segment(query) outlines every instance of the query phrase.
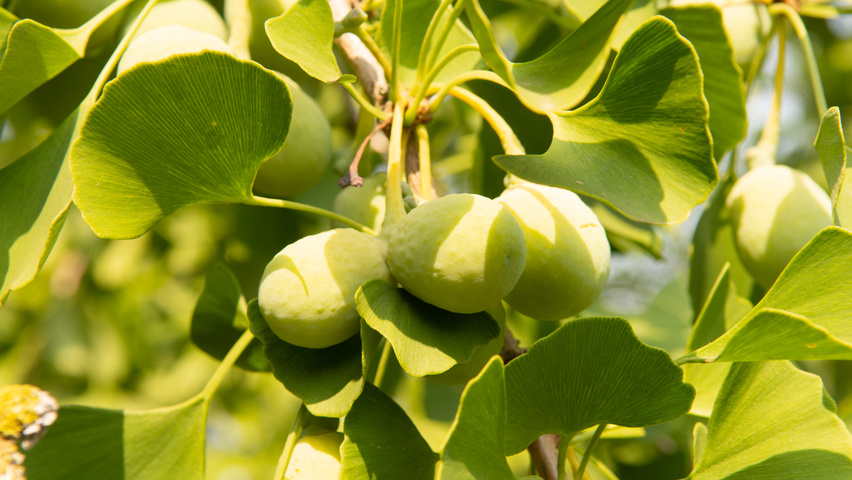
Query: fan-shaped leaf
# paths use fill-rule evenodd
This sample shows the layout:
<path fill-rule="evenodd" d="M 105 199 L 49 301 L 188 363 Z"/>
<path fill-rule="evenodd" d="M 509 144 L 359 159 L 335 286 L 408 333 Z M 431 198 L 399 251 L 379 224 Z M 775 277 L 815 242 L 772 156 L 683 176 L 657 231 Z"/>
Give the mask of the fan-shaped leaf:
<path fill-rule="evenodd" d="M 541 155 L 499 156 L 494 159 L 501 167 L 529 181 L 565 188 L 599 199 L 632 219 L 652 223 L 676 223 L 684 220 L 692 209 L 706 199 L 718 181 L 718 174 L 712 154 L 712 145 L 707 124 L 708 108 L 702 92 L 702 80 L 695 51 L 677 32 L 672 22 L 659 16 L 647 22 L 628 39 L 618 56 L 601 93 L 592 101 L 573 112 L 549 115 L 554 127 L 554 138 L 549 150 Z"/>
<path fill-rule="evenodd" d="M 106 86 L 103 95 L 88 114 L 79 139 L 72 146 L 70 164 L 74 185 L 74 201 L 97 235 L 113 238 L 134 238 L 144 233 L 165 217 L 184 207 L 199 203 L 248 201 L 252 199 L 251 188 L 258 167 L 281 148 L 287 133 L 292 105 L 286 84 L 273 73 L 252 62 L 242 61 L 221 52 L 206 51 L 201 53 L 177 55 L 159 62 L 141 64 L 123 74 Z"/>
<path fill-rule="evenodd" d="M 834 402 L 827 396 L 818 377 L 798 370 L 788 362 L 734 363 L 723 385 L 709 421 L 706 442 L 689 480 L 805 480 L 831 480 L 852 477 L 852 437 L 841 420 L 836 415 Z"/>
<path fill-rule="evenodd" d="M 570 437 L 584 429 L 604 423 L 632 427 L 648 426 L 671 420 L 684 414 L 690 409 L 695 393 L 692 386 L 682 382 L 683 374 L 665 351 L 643 344 L 635 335 L 626 320 L 618 318 L 586 317 L 567 323 L 553 333 L 531 346 L 528 352 L 509 363 L 506 368 L 506 384 L 508 409 L 505 450 L 510 455 L 520 452 L 541 434 L 556 433 Z"/>
<path fill-rule="evenodd" d="M 330 5 L 327 0 L 300 0 L 280 16 L 266 21 L 266 32 L 273 46 L 281 55 L 297 64 L 309 75 L 326 83 L 333 83 L 339 80 L 342 75 L 332 50 L 334 38 L 334 22 Z"/>
<path fill-rule="evenodd" d="M 370 327 L 378 332 L 390 342 L 400 364 L 407 373 L 417 377 L 442 373 L 456 365 L 470 360 L 476 347 L 487 343 L 500 333 L 500 326 L 488 313 L 462 314 L 446 311 L 422 301 L 401 288 L 397 288 L 381 280 L 373 280 L 361 286 L 356 294 L 356 305 L 359 313 Z"/>
<path fill-rule="evenodd" d="M 840 119 L 840 113 L 838 107 L 832 107 L 824 114 L 815 143 L 815 147 L 819 155 L 830 191 L 832 201 L 834 222 L 837 226 L 852 227 L 852 189 L 845 180 L 850 176 L 850 170 L 846 165 L 847 153 L 848 149 L 845 140 Z"/>

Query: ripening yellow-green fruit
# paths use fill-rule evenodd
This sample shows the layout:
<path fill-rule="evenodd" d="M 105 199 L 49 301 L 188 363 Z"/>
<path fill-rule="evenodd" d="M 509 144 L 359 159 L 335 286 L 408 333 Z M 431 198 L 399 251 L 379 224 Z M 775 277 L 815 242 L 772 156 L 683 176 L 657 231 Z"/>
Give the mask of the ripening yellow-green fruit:
<path fill-rule="evenodd" d="M 289 245 L 276 255 L 267 266 L 261 278 L 258 296 L 259 307 L 271 330 L 285 342 L 307 348 L 325 348 L 342 342 L 359 332 L 360 322 L 355 306 L 355 293 L 362 284 L 375 278 L 395 284 L 385 262 L 383 244 L 372 236 L 347 228 L 340 228 L 305 237 Z"/>
<path fill-rule="evenodd" d="M 382 172 L 367 177 L 361 187 L 347 187 L 340 191 L 334 201 L 332 210 L 337 213 L 368 227 L 375 231 L 379 231 L 384 218 L 386 197 L 386 173 Z"/>
<path fill-rule="evenodd" d="M 525 238 L 527 254 L 523 273 L 514 289 L 506 296 L 505 301 L 514 308 L 525 315 L 541 320 L 559 320 L 578 314 L 592 304 L 604 288 L 610 272 L 610 248 L 605 231 L 597 217 L 576 194 L 568 190 L 525 182 L 508 188 L 496 200 L 510 210 L 521 226 Z"/>
<path fill-rule="evenodd" d="M 411 211 L 390 232 L 388 244 L 388 264 L 393 275 L 405 289 L 425 302 L 456 313 L 473 313 L 482 311 L 498 302 L 513 289 L 522 273 L 526 252 L 522 229 L 510 212 L 494 200 L 472 194 L 453 194 L 424 203 Z"/>
<path fill-rule="evenodd" d="M 154 62 L 165 59 L 176 54 L 200 52 L 206 50 L 220 51 L 231 55 L 231 49 L 225 42 L 213 35 L 177 25 L 169 25 L 152 30 L 134 39 L 128 46 L 117 67 L 117 73 L 121 74 L 137 64 L 144 62 Z"/>
<path fill-rule="evenodd" d="M 280 73 L 278 74 L 287 84 L 291 94 L 293 109 L 288 133 L 283 148 L 264 163 L 258 171 L 253 188 L 258 194 L 280 198 L 291 197 L 307 191 L 320 181 L 328 169 L 333 155 L 331 126 L 326 116 L 317 103 L 299 87 L 297 83 Z"/>
<path fill-rule="evenodd" d="M 345 436 L 339 432 L 328 432 L 325 433 L 307 436 L 299 439 L 294 448 L 284 476 L 285 480 L 338 479 L 340 466 L 340 455 L 339 448 Z"/>
<path fill-rule="evenodd" d="M 735 183 L 726 200 L 732 221 L 737 248 L 743 264 L 759 285 L 768 289 L 796 253 L 820 230 L 832 224 L 831 201 L 827 193 L 803 172 L 781 165 L 773 165 L 755 168 L 744 175 Z"/>
<path fill-rule="evenodd" d="M 215 36 L 224 42 L 228 42 L 228 29 L 223 19 L 216 9 L 204 0 L 162 0 L 153 6 L 135 33 L 133 39 L 160 27 L 178 25 Z M 137 2 L 128 16 L 132 21 L 144 6 L 144 2 Z"/>
<path fill-rule="evenodd" d="M 504 342 L 506 323 L 506 314 L 501 301 L 485 310 L 497 321 L 500 327 L 500 331 L 496 337 L 487 343 L 476 348 L 470 360 L 464 363 L 458 364 L 441 374 L 431 375 L 424 377 L 430 380 L 443 385 L 457 385 L 464 384 L 480 373 L 482 369 L 494 355 L 500 354 Z"/>

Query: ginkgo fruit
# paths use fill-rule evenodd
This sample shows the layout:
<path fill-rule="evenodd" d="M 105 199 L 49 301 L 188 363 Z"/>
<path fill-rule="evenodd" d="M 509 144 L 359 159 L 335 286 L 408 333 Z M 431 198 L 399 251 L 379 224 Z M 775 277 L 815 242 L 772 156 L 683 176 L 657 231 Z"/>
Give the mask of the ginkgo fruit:
<path fill-rule="evenodd" d="M 386 184 L 387 174 L 382 172 L 367 177 L 361 187 L 348 187 L 340 191 L 336 197 L 332 207 L 333 211 L 370 228 L 375 231 L 379 230 L 384 219 L 386 198 Z"/>
<path fill-rule="evenodd" d="M 400 221 L 390 233 L 388 244 L 388 264 L 393 275 L 405 289 L 425 302 L 456 313 L 473 313 L 482 311 L 500 301 L 515 286 L 523 271 L 526 249 L 521 227 L 509 211 L 493 200 L 474 194 L 453 194 L 427 202 L 415 208 Z"/>
<path fill-rule="evenodd" d="M 258 297 L 259 308 L 271 330 L 286 343 L 308 348 L 325 348 L 342 342 L 359 332 L 360 322 L 355 306 L 355 293 L 362 284 L 375 278 L 395 284 L 385 262 L 383 244 L 371 236 L 349 228 L 340 228 L 305 237 L 287 246 L 273 258 L 264 271 L 260 283 Z"/>
<path fill-rule="evenodd" d="M 285 480 L 337 479 L 339 474 L 340 466 L 340 455 L 339 448 L 344 439 L 344 435 L 339 432 L 327 432 L 303 437 L 297 441 L 292 453 L 284 476 Z"/>
<path fill-rule="evenodd" d="M 178 25 L 215 36 L 224 42 L 228 42 L 228 29 L 223 19 L 212 5 L 203 0 L 161 0 L 152 7 L 134 34 L 133 40 L 150 31 L 166 26 Z M 145 2 L 137 2 L 133 10 L 129 13 L 128 18 L 134 19 L 140 12 Z"/>
<path fill-rule="evenodd" d="M 726 200 L 726 204 L 730 212 L 738 251 L 743 264 L 759 285 L 768 289 L 796 253 L 820 230 L 832 224 L 831 201 L 827 193 L 803 172 L 781 165 L 772 165 L 755 168 L 746 173 L 735 183 Z"/>
<path fill-rule="evenodd" d="M 610 269 L 610 248 L 605 231 L 597 217 L 576 194 L 568 190 L 524 182 L 510 187 L 495 200 L 502 204 L 513 214 L 523 230 L 527 253 L 523 273 L 513 290 L 504 298 L 508 304 L 525 315 L 541 320 L 559 320 L 575 315 L 590 306 L 600 294 L 607 282 Z"/>
<path fill-rule="evenodd" d="M 147 32 L 131 41 L 117 66 L 117 73 L 121 74 L 137 64 L 145 62 L 154 62 L 165 59 L 173 55 L 184 53 L 195 53 L 207 50 L 219 51 L 230 54 L 232 49 L 223 41 L 214 35 L 178 25 L 162 26 Z"/>

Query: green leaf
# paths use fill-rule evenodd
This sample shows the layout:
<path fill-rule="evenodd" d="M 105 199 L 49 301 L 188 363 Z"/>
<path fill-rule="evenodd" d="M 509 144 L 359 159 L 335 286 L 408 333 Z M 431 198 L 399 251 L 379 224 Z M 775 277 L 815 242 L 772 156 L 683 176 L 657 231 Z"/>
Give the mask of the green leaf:
<path fill-rule="evenodd" d="M 512 63 L 505 57 L 494 36 L 490 22 L 480 6 L 478 0 L 473 0 L 465 4 L 472 30 L 480 46 L 482 57 L 491 69 L 511 87 L 528 108 L 536 112 L 545 113 L 561 111 L 574 107 L 589 93 L 606 64 L 610 50 L 610 39 L 622 16 L 632 4 L 632 0 L 611 0 L 604 5 L 575 31 L 542 56 L 526 63 Z"/>
<path fill-rule="evenodd" d="M 704 201 L 718 182 L 718 173 L 712 155 L 712 144 L 707 126 L 708 110 L 702 92 L 702 80 L 695 51 L 677 32 L 670 21 L 660 16 L 647 22 L 630 37 L 615 60 L 610 74 L 600 94 L 581 108 L 570 113 L 549 115 L 554 127 L 554 139 L 548 151 L 541 155 L 499 156 L 494 159 L 504 169 L 529 181 L 569 189 L 598 199 L 632 219 L 650 223 L 677 223 L 683 221 L 694 207 Z"/>
<path fill-rule="evenodd" d="M 21 288 L 34 278 L 46 260 L 63 225 L 71 202 L 72 185 L 67 162 L 68 152 L 75 133 L 79 113 L 76 109 L 45 141 L 0 171 L 0 204 L 5 211 L 15 213 L 5 216 L 0 225 L 0 301 L 1 306 L 11 290 Z"/>
<path fill-rule="evenodd" d="M 338 82 L 342 75 L 332 50 L 334 38 L 334 22 L 330 5 L 326 0 L 300 0 L 280 16 L 267 20 L 265 24 L 267 34 L 273 46 L 281 55 L 297 64 L 309 75 L 326 83 Z"/>
<path fill-rule="evenodd" d="M 788 359 L 793 360 L 816 359 L 852 359 L 852 325 L 848 320 L 852 315 L 852 248 L 852 232 L 838 227 L 828 227 L 816 235 L 791 261 L 773 286 L 760 302 L 734 327 L 713 342 L 685 356 L 683 360 L 724 361 L 732 362 Z"/>
<path fill-rule="evenodd" d="M 401 38 L 398 77 L 401 86 L 412 87 L 417 81 L 417 64 L 427 29 L 440 4 L 440 0 L 405 0 L 402 17 L 402 29 L 404 33 Z M 393 38 L 393 19 L 396 2 L 386 1 L 382 11 L 381 20 L 377 35 L 377 44 L 387 59 L 391 59 L 391 49 Z M 474 51 L 462 54 L 449 63 L 436 78 L 436 82 L 446 82 L 458 75 L 472 70 L 480 60 L 480 54 Z M 457 46 L 476 44 L 475 39 L 457 19 L 437 56 L 438 61 Z M 452 12 L 452 6 L 443 13 L 441 25 L 448 20 Z"/>
<path fill-rule="evenodd" d="M 339 344 L 323 349 L 314 349 L 301 347 L 289 344 L 280 339 L 268 326 L 260 311 L 256 300 L 252 300 L 248 305 L 248 316 L 252 333 L 263 343 L 263 352 L 271 365 L 274 377 L 280 381 L 287 390 L 302 400 L 312 415 L 331 417 L 341 417 L 346 414 L 361 393 L 364 383 L 362 361 L 362 341 L 359 336 L 355 336 Z M 365 343 L 365 352 L 370 347 L 375 350 L 375 344 L 371 346 Z"/>
<path fill-rule="evenodd" d="M 687 351 L 692 351 L 715 340 L 742 319 L 752 308 L 751 303 L 738 295 L 732 279 L 729 264 L 725 264 L 703 308 L 698 315 L 687 345 Z M 709 418 L 718 393 L 730 369 L 730 363 L 718 363 L 716 364 L 688 364 L 683 366 L 685 381 L 696 388 L 696 398 L 689 413 Z"/>
<path fill-rule="evenodd" d="M 193 312 L 190 329 L 190 337 L 193 343 L 206 353 L 219 360 L 223 359 L 249 326 L 246 310 L 247 306 L 238 282 L 234 275 L 224 263 L 216 263 L 208 273 L 205 286 Z M 238 367 L 251 371 L 269 371 L 271 367 L 263 354 L 261 342 L 256 337 L 243 352 L 235 363 Z"/>
<path fill-rule="evenodd" d="M 202 479 L 204 470 L 205 427 L 208 403 L 202 398 L 176 406 L 141 412 L 130 412 L 78 406 L 62 406 L 56 424 L 51 426 L 43 439 L 27 454 L 26 465 L 29 480 L 61 480 L 74 478 L 151 480 L 165 478 Z"/>
<path fill-rule="evenodd" d="M 627 38 L 643 23 L 658 13 L 655 0 L 634 0 L 630 9 L 624 16 L 616 30 L 611 40 L 610 44 L 613 49 L 618 50 L 622 47 Z M 608 0 L 565 0 L 565 5 L 568 9 L 570 13 L 584 21 L 593 15 Z"/>
<path fill-rule="evenodd" d="M 715 158 L 720 158 L 744 139 L 747 132 L 747 122 L 745 102 L 745 90 L 741 72 L 735 61 L 733 50 L 724 27 L 721 9 L 713 4 L 705 4 L 663 9 L 661 13 L 673 21 L 679 31 L 694 47 L 698 56 L 704 81 L 704 92 L 709 108 L 709 126 L 712 136 Z"/>
<path fill-rule="evenodd" d="M 356 306 L 359 313 L 370 327 L 378 332 L 390 342 L 400 364 L 406 372 L 415 377 L 443 373 L 457 364 L 469 361 L 476 347 L 487 343 L 501 332 L 499 325 L 488 313 L 462 314 L 446 311 L 418 299 L 403 289 L 395 287 L 381 280 L 371 280 L 360 287 L 356 295 Z"/>
<path fill-rule="evenodd" d="M 441 453 L 437 469 L 436 479 L 456 480 L 477 479 L 485 480 L 516 479 L 506 459 L 503 449 L 503 445 L 506 426 L 506 391 L 502 360 L 495 356 L 477 377 L 470 381 L 462 394 L 460 406 Z"/>
<path fill-rule="evenodd" d="M 589 206 L 601 222 L 606 232 L 607 238 L 613 247 L 621 251 L 641 251 L 649 254 L 658 259 L 662 259 L 662 239 L 653 227 L 647 224 L 632 222 L 600 203 L 595 202 Z"/>
<path fill-rule="evenodd" d="M 852 227 L 852 188 L 845 185 L 844 180 L 848 177 L 852 178 L 851 170 L 846 166 L 847 150 L 838 107 L 832 107 L 824 114 L 815 142 L 815 147 L 819 155 L 830 191 L 833 208 L 834 225 Z"/>
<path fill-rule="evenodd" d="M 340 478 L 351 479 L 390 480 L 432 480 L 434 476 L 435 464 L 437 457 L 402 408 L 384 393 L 372 384 L 367 383 L 362 394 L 352 407 L 344 422 L 344 433 L 346 437 L 341 447 L 341 465 Z"/>
<path fill-rule="evenodd" d="M 672 420 L 689 411 L 696 392 L 691 385 L 682 382 L 683 373 L 665 351 L 643 344 L 635 335 L 626 320 L 619 318 L 587 317 L 569 322 L 551 334 L 532 345 L 527 353 L 506 365 L 507 417 L 505 452 L 510 455 L 522 451 L 539 436 L 546 433 L 556 433 L 569 437 L 586 428 L 604 423 L 632 427 L 648 426 Z"/>
<path fill-rule="evenodd" d="M 688 479 L 693 480 L 739 479 L 760 480 L 832 480 L 852 477 L 852 437 L 841 420 L 836 415 L 834 402 L 827 396 L 818 377 L 798 370 L 790 362 L 734 363 L 720 393 L 709 421 L 708 432 L 702 454 Z"/>
<path fill-rule="evenodd" d="M 725 265 L 729 265 L 730 274 L 740 296 L 751 297 L 754 281 L 741 262 L 735 241 L 734 233 L 729 210 L 726 205 L 726 198 L 736 180 L 730 175 L 725 175 L 719 185 L 705 205 L 693 236 L 692 249 L 690 261 L 690 292 L 694 312 L 700 312 Z"/>
<path fill-rule="evenodd" d="M 182 208 L 199 203 L 248 201 L 252 199 L 251 188 L 258 167 L 281 148 L 287 133 L 292 105 L 286 84 L 273 73 L 253 62 L 243 61 L 219 52 L 206 51 L 201 53 L 178 55 L 160 62 L 140 64 L 107 85 L 102 96 L 89 113 L 79 138 L 72 146 L 70 164 L 74 185 L 74 202 L 97 235 L 112 238 L 133 238 L 143 234 L 167 216 Z"/>

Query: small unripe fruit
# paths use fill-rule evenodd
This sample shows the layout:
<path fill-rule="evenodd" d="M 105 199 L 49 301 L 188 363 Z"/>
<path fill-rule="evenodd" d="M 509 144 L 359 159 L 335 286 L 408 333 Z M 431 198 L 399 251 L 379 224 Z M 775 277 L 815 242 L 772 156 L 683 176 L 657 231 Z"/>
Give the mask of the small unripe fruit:
<path fill-rule="evenodd" d="M 158 28 L 150 31 L 136 38 L 129 44 L 118 65 L 116 73 L 120 74 L 141 62 L 154 62 L 165 59 L 175 54 L 190 53 L 195 53 L 207 50 L 219 51 L 230 54 L 231 50 L 229 46 L 216 36 L 181 26 L 173 25 Z"/>
<path fill-rule="evenodd" d="M 339 474 L 340 466 L 340 455 L 339 448 L 345 436 L 337 431 L 303 437 L 297 442 L 293 450 L 284 478 L 290 480 L 337 479 Z"/>
<path fill-rule="evenodd" d="M 133 36 L 133 40 L 150 31 L 166 26 L 178 25 L 215 36 L 224 42 L 228 42 L 228 30 L 225 22 L 213 6 L 203 0 L 162 0 L 153 6 Z M 138 3 L 128 17 L 135 18 L 144 6 L 144 2 Z"/>
<path fill-rule="evenodd" d="M 473 313 L 482 311 L 498 302 L 513 289 L 522 273 L 526 251 L 522 229 L 509 211 L 493 200 L 473 194 L 453 194 L 424 203 L 410 212 L 398 223 L 390 234 L 388 246 L 388 264 L 393 275 L 406 290 L 428 303 L 456 313 Z"/>
<path fill-rule="evenodd" d="M 293 109 L 288 133 L 283 148 L 264 163 L 258 171 L 253 188 L 258 194 L 280 198 L 291 197 L 307 191 L 318 183 L 327 171 L 333 154 L 331 127 L 327 118 L 317 103 L 309 96 L 293 81 L 282 74 L 277 74 L 288 84 L 293 104 Z"/>
<path fill-rule="evenodd" d="M 375 231 L 379 231 L 384 218 L 386 193 L 386 173 L 378 173 L 366 178 L 362 187 L 346 187 L 336 197 L 332 206 L 333 211 L 370 228 Z"/>
<path fill-rule="evenodd" d="M 362 284 L 373 279 L 381 279 L 391 284 L 395 283 L 385 263 L 382 243 L 370 236 L 352 229 L 343 228 L 305 237 L 285 247 L 267 266 L 261 278 L 258 296 L 259 307 L 271 330 L 287 343 L 308 348 L 325 348 L 342 342 L 359 332 L 360 325 L 359 316 L 355 307 L 355 293 Z"/>
<path fill-rule="evenodd" d="M 592 304 L 602 291 L 608 279 L 610 268 L 610 248 L 604 229 L 596 216 L 575 193 L 564 189 L 528 183 L 508 187 L 496 200 L 510 210 L 521 226 L 525 237 L 527 253 L 524 271 L 517 284 L 505 299 L 508 304 L 525 315 L 541 320 L 559 320 L 578 314 Z"/>
<path fill-rule="evenodd" d="M 826 192 L 804 173 L 781 165 L 771 165 L 757 168 L 748 172 L 739 179 L 729 193 L 725 204 L 730 211 L 737 247 L 743 264 L 759 285 L 768 289 L 796 253 L 820 230 L 832 224 L 831 202 Z"/>

